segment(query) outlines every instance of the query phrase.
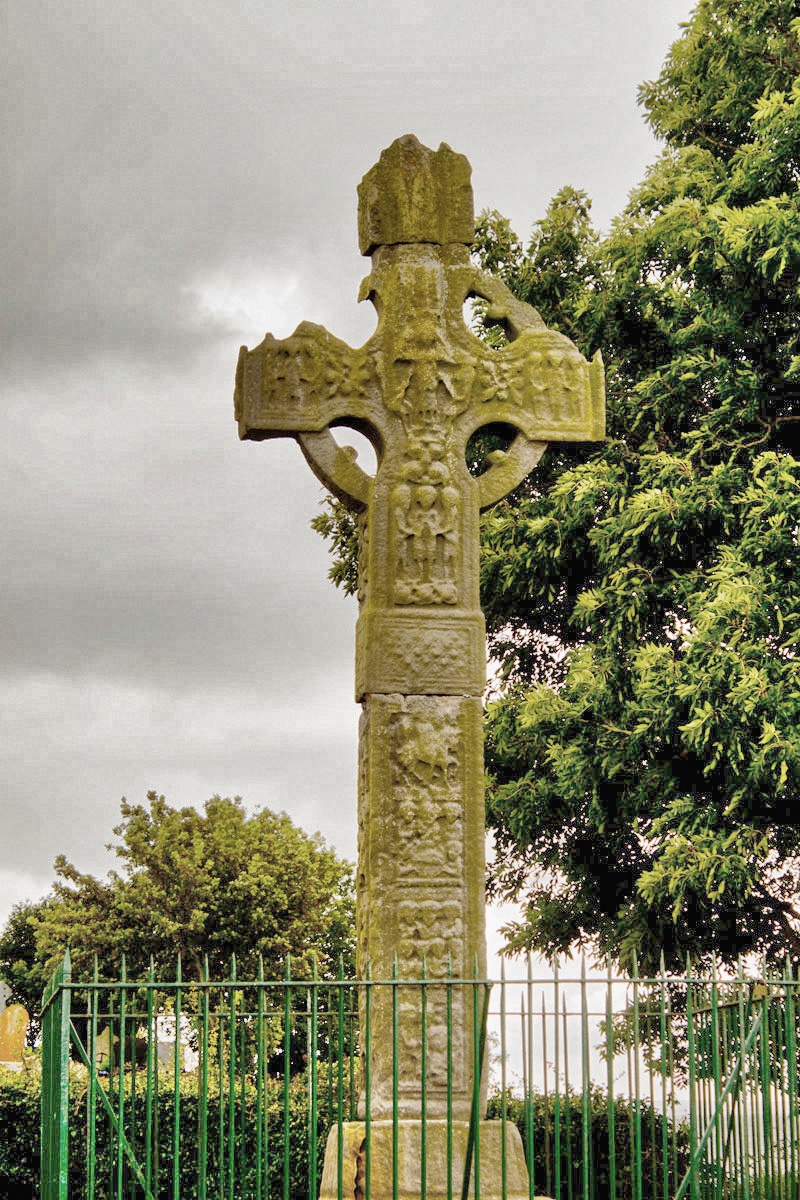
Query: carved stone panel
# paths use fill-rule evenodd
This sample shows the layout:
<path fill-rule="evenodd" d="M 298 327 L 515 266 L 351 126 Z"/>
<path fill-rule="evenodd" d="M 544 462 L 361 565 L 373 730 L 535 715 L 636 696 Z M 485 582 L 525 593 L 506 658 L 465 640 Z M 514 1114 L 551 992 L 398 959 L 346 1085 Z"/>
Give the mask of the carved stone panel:
<path fill-rule="evenodd" d="M 439 460 L 428 462 L 413 459 L 403 467 L 402 480 L 392 491 L 390 498 L 394 538 L 395 602 L 401 605 L 456 604 L 458 599 L 457 572 L 460 538 L 460 516 L 461 498 L 458 489 L 452 485 L 446 465 Z"/>
<path fill-rule="evenodd" d="M 368 963 L 372 980 L 389 980 L 396 966 L 400 979 L 418 982 L 393 988 L 378 984 L 371 989 L 371 1021 L 376 1029 L 391 1029 L 396 1004 L 400 1106 L 403 1117 L 419 1115 L 423 1080 L 423 1042 L 428 1112 L 442 1115 L 448 1084 L 448 1020 L 449 1028 L 451 1087 L 456 1112 L 464 1114 L 471 1104 L 473 989 L 469 984 L 454 988 L 448 1017 L 445 989 L 421 981 L 472 978 L 476 960 L 481 973 L 484 965 L 482 715 L 480 700 L 465 697 L 374 695 L 366 697 L 360 732 L 358 920 L 359 969 L 363 975 Z M 392 1096 L 392 1040 L 384 1037 L 373 1039 L 371 1112 L 377 1117 L 390 1111 Z"/>
<path fill-rule="evenodd" d="M 413 609 L 387 610 L 367 608 L 360 616 L 356 632 L 356 697 L 359 701 L 365 694 L 454 695 L 481 696 L 485 687 L 486 671 L 485 626 L 481 611 L 466 613 L 447 609 L 434 612 Z"/>

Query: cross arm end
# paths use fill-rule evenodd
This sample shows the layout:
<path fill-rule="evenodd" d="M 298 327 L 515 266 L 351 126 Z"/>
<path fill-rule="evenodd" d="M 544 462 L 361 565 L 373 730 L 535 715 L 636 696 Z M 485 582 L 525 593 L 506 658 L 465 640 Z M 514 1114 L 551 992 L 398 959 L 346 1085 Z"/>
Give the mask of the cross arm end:
<path fill-rule="evenodd" d="M 328 425 L 349 415 L 355 419 L 364 416 L 365 364 L 363 353 L 355 350 L 320 326 L 303 321 L 289 337 L 277 340 L 270 333 L 252 350 L 241 347 L 237 368 L 234 398 L 234 409 L 241 439 L 252 440 L 320 432 Z"/>

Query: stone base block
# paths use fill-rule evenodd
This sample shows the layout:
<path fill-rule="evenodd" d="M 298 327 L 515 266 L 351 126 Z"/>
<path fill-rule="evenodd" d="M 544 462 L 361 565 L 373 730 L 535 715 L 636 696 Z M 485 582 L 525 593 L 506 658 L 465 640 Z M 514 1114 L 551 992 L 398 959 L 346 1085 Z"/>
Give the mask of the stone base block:
<path fill-rule="evenodd" d="M 342 1128 L 342 1200 L 393 1200 L 393 1125 L 391 1120 L 371 1121 L 370 1182 L 369 1197 L 366 1188 L 366 1127 L 364 1122 L 346 1122 Z M 516 1126 L 508 1122 L 505 1129 L 505 1192 L 502 1186 L 503 1173 L 502 1126 L 500 1121 L 481 1121 L 480 1126 L 480 1200 L 529 1200 L 528 1174 L 521 1138 Z M 426 1200 L 461 1200 L 469 1131 L 468 1122 L 453 1122 L 451 1168 L 448 1172 L 447 1122 L 443 1120 L 426 1121 Z M 397 1200 L 418 1200 L 421 1195 L 421 1179 L 423 1140 L 421 1120 L 403 1119 L 397 1125 Z M 328 1136 L 319 1200 L 339 1200 L 338 1128 L 334 1127 Z M 469 1196 L 475 1195 L 475 1157 L 473 1153 Z M 448 1192 L 448 1174 L 451 1182 Z"/>

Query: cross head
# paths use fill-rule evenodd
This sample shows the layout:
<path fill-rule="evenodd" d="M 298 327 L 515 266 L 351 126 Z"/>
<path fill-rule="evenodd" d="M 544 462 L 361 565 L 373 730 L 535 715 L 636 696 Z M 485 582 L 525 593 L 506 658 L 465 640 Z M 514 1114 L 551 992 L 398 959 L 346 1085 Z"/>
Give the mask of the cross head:
<path fill-rule="evenodd" d="M 303 321 L 285 340 L 268 335 L 254 350 L 241 349 L 236 376 L 235 411 L 241 439 L 296 438 L 312 470 L 329 490 L 360 517 L 360 615 L 357 636 L 356 690 L 359 701 L 365 694 L 481 694 L 485 684 L 484 626 L 479 603 L 479 512 L 510 492 L 536 465 L 548 441 L 593 441 L 604 437 L 604 374 L 600 353 L 589 363 L 567 337 L 546 327 L 534 308 L 517 300 L 501 281 L 478 270 L 469 259 L 474 226 L 469 162 L 444 144 L 433 152 L 409 134 L 387 148 L 359 186 L 359 239 L 361 252 L 372 257 L 372 271 L 362 282 L 359 299 L 370 299 L 378 313 L 377 329 L 362 348 L 353 348 L 318 325 Z M 477 429 L 500 425 L 510 432 L 507 451 L 494 451 L 484 473 L 474 478 L 466 468 L 466 445 Z M 492 349 L 470 332 L 463 319 L 463 303 L 472 296 L 487 300 L 490 318 L 504 325 L 510 341 L 501 349 Z M 374 478 L 361 468 L 352 449 L 339 446 L 330 430 L 345 425 L 363 433 L 374 446 L 378 464 Z"/>

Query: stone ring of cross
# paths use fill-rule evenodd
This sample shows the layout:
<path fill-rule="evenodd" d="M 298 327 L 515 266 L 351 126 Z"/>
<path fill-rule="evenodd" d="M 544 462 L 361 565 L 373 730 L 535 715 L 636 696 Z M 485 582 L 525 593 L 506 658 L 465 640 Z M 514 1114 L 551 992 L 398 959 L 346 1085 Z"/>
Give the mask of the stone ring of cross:
<path fill-rule="evenodd" d="M 348 507 L 358 509 L 368 504 L 373 476 L 359 466 L 356 449 L 338 444 L 329 425 L 320 432 L 297 434 L 297 440 L 307 461 L 318 478 Z M 491 506 L 517 486 L 537 465 L 547 445 L 545 441 L 531 439 L 516 425 L 513 410 L 504 414 L 513 430 L 512 439 L 505 450 L 495 449 L 487 457 L 488 467 L 478 477 L 478 502 L 481 509 Z M 518 300 L 502 281 L 476 269 L 472 271 L 471 287 L 462 300 L 481 298 L 487 302 L 486 321 L 503 327 L 509 344 L 528 331 L 547 331 L 543 321 L 534 308 Z M 370 440 L 380 465 L 383 447 L 379 431 L 367 425 L 350 424 Z M 476 426 L 470 430 L 468 421 L 463 432 L 470 436 L 488 424 L 485 410 L 481 406 L 472 413 Z M 371 275 L 363 282 L 368 298 L 375 301 Z M 475 339 L 478 344 L 474 351 L 479 355 L 486 345 Z"/>

